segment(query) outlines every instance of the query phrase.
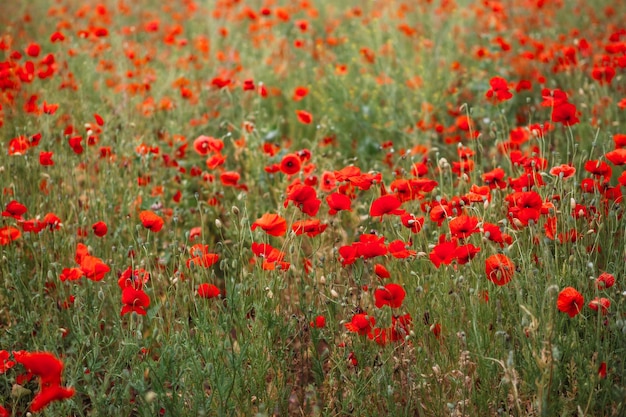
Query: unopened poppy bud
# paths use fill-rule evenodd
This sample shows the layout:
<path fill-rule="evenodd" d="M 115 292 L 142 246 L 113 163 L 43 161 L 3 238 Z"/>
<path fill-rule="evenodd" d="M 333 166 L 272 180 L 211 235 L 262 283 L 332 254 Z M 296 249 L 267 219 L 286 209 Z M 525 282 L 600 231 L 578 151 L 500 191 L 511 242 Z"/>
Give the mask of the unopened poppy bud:
<path fill-rule="evenodd" d="M 238 216 L 240 213 L 240 211 L 238 207 L 236 206 L 232 206 L 231 211 L 235 216 Z"/>
<path fill-rule="evenodd" d="M 333 289 L 331 289 L 331 293 L 330 291 L 332 297 L 334 298 L 338 298 L 339 296 L 339 294 Z"/>
<path fill-rule="evenodd" d="M 218 229 L 221 229 L 222 227 L 222 223 L 219 219 L 215 219 L 215 224 Z"/>

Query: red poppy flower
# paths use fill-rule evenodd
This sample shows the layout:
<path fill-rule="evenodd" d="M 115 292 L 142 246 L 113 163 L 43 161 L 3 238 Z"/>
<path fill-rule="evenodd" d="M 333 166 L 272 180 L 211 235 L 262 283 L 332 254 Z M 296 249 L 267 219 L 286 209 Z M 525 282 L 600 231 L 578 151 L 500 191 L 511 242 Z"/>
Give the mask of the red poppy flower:
<path fill-rule="evenodd" d="M 292 201 L 294 205 L 298 207 L 302 212 L 310 216 L 315 216 L 319 210 L 321 204 L 321 200 L 317 199 L 317 193 L 313 187 L 305 185 L 295 185 L 288 193 L 284 206 L 287 207 L 289 201 Z"/>
<path fill-rule="evenodd" d="M 472 243 L 464 245 L 458 246 L 455 250 L 454 255 L 457 263 L 462 265 L 468 263 L 472 259 L 480 252 L 480 248 L 475 246 Z"/>
<path fill-rule="evenodd" d="M 389 283 L 383 287 L 376 289 L 374 293 L 375 301 L 375 305 L 377 308 L 381 308 L 385 305 L 388 305 L 392 308 L 400 308 L 406 295 L 406 291 L 404 290 L 402 286 L 394 283 Z"/>
<path fill-rule="evenodd" d="M 512 94 L 509 90 L 509 88 L 505 79 L 501 77 L 493 77 L 490 81 L 491 88 L 486 92 L 485 96 L 490 99 L 494 99 L 494 101 L 504 101 L 508 100 L 512 98 Z"/>
<path fill-rule="evenodd" d="M 208 245 L 204 244 L 196 244 L 190 247 L 189 251 L 191 258 L 186 261 L 186 265 L 189 269 L 193 266 L 198 267 L 208 268 L 215 264 L 219 259 L 219 255 L 214 253 L 210 253 Z"/>
<path fill-rule="evenodd" d="M 27 212 L 26 206 L 22 204 L 15 200 L 8 202 L 5 209 L 2 213 L 2 217 L 12 217 L 18 220 L 22 220 L 22 215 Z"/>
<path fill-rule="evenodd" d="M 54 160 L 53 162 L 52 158 L 54 154 L 53 152 L 45 151 L 40 151 L 39 156 L 39 161 L 40 165 L 45 166 L 53 166 L 54 164 Z"/>
<path fill-rule="evenodd" d="M 22 364 L 28 372 L 38 377 L 40 390 L 34 397 L 30 407 L 31 411 L 36 412 L 41 410 L 54 401 L 66 399 L 72 397 L 76 391 L 72 388 L 67 388 L 61 387 L 61 376 L 63 369 L 63 363 L 56 357 L 52 354 L 47 352 L 20 352 L 12 352 L 16 362 Z"/>
<path fill-rule="evenodd" d="M 410 245 L 401 240 L 396 240 L 389 243 L 388 248 L 388 253 L 394 257 L 398 259 L 404 259 L 416 255 L 416 251 L 407 249 Z"/>
<path fill-rule="evenodd" d="M 606 298 L 602 297 L 603 298 L 597 297 L 590 301 L 588 305 L 588 306 L 595 311 L 601 310 L 602 315 L 606 315 L 611 304 L 610 300 Z"/>
<path fill-rule="evenodd" d="M 331 194 L 326 197 L 326 201 L 329 207 L 329 214 L 334 215 L 339 211 L 344 210 L 351 211 L 351 199 L 347 195 L 335 192 Z"/>
<path fill-rule="evenodd" d="M 439 240 L 439 242 L 432 250 L 429 255 L 429 258 L 436 268 L 440 268 L 441 264 L 448 265 L 452 263 L 455 260 L 456 254 L 457 243 L 455 239 L 448 241 L 445 239 L 445 235 L 442 235 Z"/>
<path fill-rule="evenodd" d="M 283 236 L 286 232 L 287 228 L 286 221 L 283 217 L 277 214 L 269 213 L 265 213 L 251 225 L 251 230 L 255 230 L 258 226 L 268 234 L 274 236 Z"/>
<path fill-rule="evenodd" d="M 373 201 L 370 210 L 370 217 L 376 217 L 380 216 L 382 222 L 382 216 L 386 214 L 392 214 L 396 215 L 403 214 L 405 211 L 398 208 L 403 204 L 395 195 L 391 194 L 387 194 L 380 197 Z"/>
<path fill-rule="evenodd" d="M 374 265 L 374 273 L 380 278 L 387 279 L 385 278 L 390 278 L 390 274 L 386 267 L 378 263 Z"/>
<path fill-rule="evenodd" d="M 144 291 L 140 289 L 138 290 L 132 287 L 125 287 L 122 291 L 122 302 L 123 306 L 120 315 L 122 316 L 129 313 L 134 312 L 140 315 L 146 315 L 147 313 L 146 309 L 150 304 L 150 300 L 148 296 Z"/>
<path fill-rule="evenodd" d="M 193 145 L 194 149 L 199 155 L 204 156 L 211 152 L 220 153 L 224 146 L 224 141 L 208 136 L 202 135 L 194 140 Z"/>
<path fill-rule="evenodd" d="M 210 299 L 218 297 L 220 295 L 220 291 L 218 287 L 213 284 L 203 283 L 198 286 L 197 293 L 197 295 L 201 298 Z"/>
<path fill-rule="evenodd" d="M 566 102 L 555 106 L 552 111 L 551 121 L 561 123 L 565 126 L 569 126 L 577 124 L 580 121 L 577 117 L 577 109 L 575 105 L 568 102 Z"/>
<path fill-rule="evenodd" d="M 297 110 L 296 112 L 298 120 L 302 123 L 304 124 L 308 124 L 312 123 L 313 119 L 313 117 L 309 112 L 302 110 Z"/>
<path fill-rule="evenodd" d="M 506 255 L 500 254 L 494 254 L 487 258 L 485 264 L 485 271 L 488 279 L 498 286 L 506 285 L 512 278 L 515 271 L 515 266 L 511 260 Z"/>
<path fill-rule="evenodd" d="M 506 182 L 502 179 L 504 179 L 505 173 L 502 168 L 496 168 L 491 171 L 485 173 L 481 175 L 484 182 L 492 189 L 497 188 L 501 189 L 506 188 Z"/>
<path fill-rule="evenodd" d="M 451 235 L 458 238 L 463 239 L 467 238 L 473 234 L 479 231 L 477 226 L 478 224 L 478 219 L 467 215 L 460 215 L 450 220 L 449 225 Z"/>
<path fill-rule="evenodd" d="M 102 259 L 89 255 L 84 255 L 81 260 L 80 267 L 85 277 L 91 280 L 95 281 L 99 281 L 103 279 L 106 274 L 110 271 L 110 267 L 103 262 Z"/>
<path fill-rule="evenodd" d="M 59 278 L 62 282 L 65 281 L 74 281 L 78 280 L 85 275 L 84 274 L 81 268 L 64 268 Z"/>
<path fill-rule="evenodd" d="M 326 323 L 326 319 L 324 316 L 320 315 L 317 315 L 314 320 L 310 321 L 310 326 L 314 328 L 324 328 Z"/>
<path fill-rule="evenodd" d="M 531 220 L 536 223 L 539 218 L 543 204 L 541 197 L 537 192 L 533 191 L 521 192 L 515 192 L 507 196 L 505 199 L 509 206 L 508 213 L 511 218 L 518 221 L 513 223 L 518 226 L 527 226 Z"/>
<path fill-rule="evenodd" d="M 59 401 L 71 398 L 75 393 L 75 388 L 65 388 L 58 385 L 52 385 L 42 389 L 33 399 L 30 408 L 32 412 L 37 412 L 48 406 L 51 402 L 55 401 Z"/>
<path fill-rule="evenodd" d="M 10 226 L 5 226 L 0 228 L 0 246 L 8 245 L 10 243 L 18 239 L 21 235 L 20 230 L 14 227 Z"/>
<path fill-rule="evenodd" d="M 414 233 L 418 233 L 422 229 L 424 222 L 424 217 L 417 217 L 410 213 L 403 213 L 400 217 L 403 226 L 409 229 Z"/>
<path fill-rule="evenodd" d="M 145 284 L 149 281 L 150 277 L 150 273 L 142 268 L 133 269 L 130 265 L 120 276 L 117 282 L 118 285 L 122 290 L 127 287 L 132 287 L 138 290 L 143 288 Z"/>
<path fill-rule="evenodd" d="M 308 237 L 313 237 L 325 231 L 328 225 L 326 224 L 322 224 L 319 219 L 309 219 L 297 221 L 292 224 L 292 230 L 296 235 L 300 235 L 306 233 Z"/>
<path fill-rule="evenodd" d="M 102 237 L 106 235 L 108 231 L 108 228 L 105 222 L 101 221 L 98 221 L 92 225 L 92 229 L 95 235 L 99 237 Z"/>
<path fill-rule="evenodd" d="M 295 88 L 293 93 L 292 100 L 297 101 L 299 101 L 306 97 L 309 91 L 307 87 L 299 86 Z"/>
<path fill-rule="evenodd" d="M 612 168 L 606 162 L 597 160 L 590 160 L 585 163 L 584 168 L 586 171 L 592 174 L 597 177 L 603 177 L 607 181 L 611 176 L 612 172 Z"/>
<path fill-rule="evenodd" d="M 301 160 L 296 153 L 291 153 L 284 156 L 281 161 L 280 166 L 280 170 L 284 173 L 288 175 L 293 175 L 299 172 L 301 167 Z"/>
<path fill-rule="evenodd" d="M 575 173 L 576 172 L 576 168 L 571 165 L 567 164 L 561 164 L 563 165 L 556 166 L 551 168 L 549 172 L 551 175 L 565 179 L 572 177 Z"/>
<path fill-rule="evenodd" d="M 349 331 L 357 333 L 360 335 L 366 335 L 371 332 L 373 326 L 375 325 L 376 321 L 374 317 L 371 317 L 366 314 L 359 313 L 353 316 L 350 322 L 343 324 Z"/>
<path fill-rule="evenodd" d="M 626 164 L 626 148 L 619 148 L 612 151 L 606 153 L 605 156 L 610 162 L 617 166 L 620 166 Z"/>
<path fill-rule="evenodd" d="M 557 300 L 557 307 L 559 311 L 567 313 L 570 317 L 574 317 L 581 311 L 584 304 L 584 299 L 582 295 L 577 290 L 572 287 L 565 287 L 559 294 Z"/>
<path fill-rule="evenodd" d="M 149 210 L 141 211 L 139 216 L 143 226 L 153 232 L 157 232 L 161 230 L 164 224 L 164 220 L 160 216 Z"/>
<path fill-rule="evenodd" d="M 614 275 L 606 272 L 602 272 L 598 278 L 596 280 L 596 286 L 600 289 L 609 288 L 613 286 L 615 282 L 615 278 Z"/>

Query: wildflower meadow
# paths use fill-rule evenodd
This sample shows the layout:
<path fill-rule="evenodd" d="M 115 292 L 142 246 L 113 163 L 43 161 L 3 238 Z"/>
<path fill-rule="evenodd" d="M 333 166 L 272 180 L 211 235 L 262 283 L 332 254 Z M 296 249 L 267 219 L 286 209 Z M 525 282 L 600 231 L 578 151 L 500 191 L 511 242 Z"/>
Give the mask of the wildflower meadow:
<path fill-rule="evenodd" d="M 626 185 L 626 5 L 617 0 L 161 0 L 2 1 L 0 13 L 0 416 L 518 416 L 573 417 L 626 416 L 626 223 L 622 193 Z"/>

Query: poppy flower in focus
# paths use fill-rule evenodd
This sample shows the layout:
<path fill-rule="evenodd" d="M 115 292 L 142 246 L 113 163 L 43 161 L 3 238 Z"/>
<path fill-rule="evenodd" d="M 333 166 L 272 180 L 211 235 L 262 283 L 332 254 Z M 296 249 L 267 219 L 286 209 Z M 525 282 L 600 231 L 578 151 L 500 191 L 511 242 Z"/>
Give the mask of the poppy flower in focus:
<path fill-rule="evenodd" d="M 485 264 L 485 271 L 488 279 L 498 286 L 504 285 L 510 281 L 514 274 L 515 270 L 515 266 L 511 260 L 506 255 L 500 254 L 494 254 L 487 258 Z"/>
<path fill-rule="evenodd" d="M 213 284 L 203 283 L 198 286 L 197 293 L 198 297 L 206 299 L 210 299 L 218 297 L 220 295 L 220 291 L 218 287 Z"/>
<path fill-rule="evenodd" d="M 120 315 L 122 316 L 129 313 L 134 312 L 140 315 L 146 315 L 147 313 L 146 309 L 150 304 L 150 300 L 148 296 L 144 291 L 140 289 L 138 290 L 132 287 L 125 287 L 122 291 L 122 302 L 123 306 Z"/>
<path fill-rule="evenodd" d="M 396 196 L 391 194 L 387 194 L 380 197 L 373 201 L 369 213 L 371 217 L 381 217 L 382 222 L 382 216 L 386 214 L 391 214 L 395 215 L 404 214 L 404 211 L 398 208 L 403 204 Z"/>
<path fill-rule="evenodd" d="M 557 307 L 559 311 L 566 313 L 571 317 L 575 316 L 581 311 L 584 304 L 584 299 L 582 295 L 577 290 L 572 287 L 565 287 L 559 294 L 557 300 Z"/>
<path fill-rule="evenodd" d="M 391 283 L 380 288 L 376 289 L 374 293 L 375 301 L 375 305 L 377 308 L 381 308 L 385 305 L 388 305 L 392 308 L 397 308 L 401 307 L 404 299 L 406 295 L 406 292 L 400 284 Z"/>
<path fill-rule="evenodd" d="M 304 220 L 297 221 L 292 224 L 292 230 L 296 235 L 300 235 L 306 233 L 308 237 L 313 237 L 324 232 L 328 225 L 326 224 L 322 224 L 319 219 L 308 219 Z"/>
<path fill-rule="evenodd" d="M 326 197 L 326 201 L 329 207 L 329 214 L 333 215 L 342 210 L 351 211 L 351 199 L 347 195 L 335 192 L 331 194 Z"/>
<path fill-rule="evenodd" d="M 366 314 L 360 313 L 353 316 L 350 322 L 343 324 L 349 331 L 357 333 L 360 335 L 366 335 L 371 332 L 373 326 L 375 325 L 376 321 L 374 317 L 371 317 Z"/>
<path fill-rule="evenodd" d="M 390 278 L 390 273 L 384 265 L 378 263 L 374 265 L 374 273 L 380 278 Z"/>
<path fill-rule="evenodd" d="M 467 215 L 460 215 L 450 220 L 449 225 L 451 235 L 458 238 L 463 239 L 467 238 L 473 234 L 479 231 L 478 226 L 478 219 Z"/>
<path fill-rule="evenodd" d="M 288 175 L 293 175 L 299 172 L 301 167 L 301 161 L 299 157 L 295 153 L 291 153 L 284 156 L 281 161 L 280 166 L 280 170 L 284 173 Z"/>
<path fill-rule="evenodd" d="M 161 230 L 164 224 L 164 220 L 160 216 L 149 210 L 141 211 L 139 216 L 143 226 L 153 232 L 157 232 Z"/>
<path fill-rule="evenodd" d="M 283 236 L 286 232 L 287 228 L 286 221 L 283 217 L 277 214 L 269 213 L 265 213 L 251 225 L 251 230 L 255 230 L 258 226 L 262 229 L 268 234 L 274 236 Z"/>

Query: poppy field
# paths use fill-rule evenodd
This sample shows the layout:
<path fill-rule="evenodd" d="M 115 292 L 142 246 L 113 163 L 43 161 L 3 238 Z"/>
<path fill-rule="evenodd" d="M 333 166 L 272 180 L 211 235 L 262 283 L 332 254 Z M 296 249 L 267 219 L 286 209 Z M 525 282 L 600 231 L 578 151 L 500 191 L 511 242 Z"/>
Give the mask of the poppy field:
<path fill-rule="evenodd" d="M 379 416 L 626 416 L 626 223 L 623 198 L 626 178 L 626 7 L 620 1 L 464 0 L 373 1 L 285 0 L 57 0 L 3 3 L 0 33 L 0 416 Z"/>

